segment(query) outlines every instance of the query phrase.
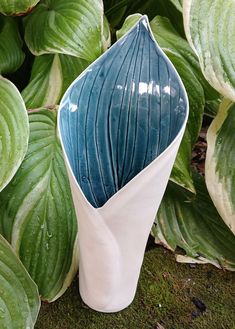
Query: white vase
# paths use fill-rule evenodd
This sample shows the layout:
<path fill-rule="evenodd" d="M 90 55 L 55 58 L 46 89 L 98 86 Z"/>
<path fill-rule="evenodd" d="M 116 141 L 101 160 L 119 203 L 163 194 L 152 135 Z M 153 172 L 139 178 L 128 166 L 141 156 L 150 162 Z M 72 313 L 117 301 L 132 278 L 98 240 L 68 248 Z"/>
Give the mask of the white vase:
<path fill-rule="evenodd" d="M 79 228 L 79 286 L 81 297 L 86 304 L 95 310 L 103 312 L 117 312 L 127 307 L 134 298 L 147 241 L 152 225 L 167 184 L 186 125 L 188 114 L 188 102 L 186 93 L 182 83 L 175 69 L 154 40 L 146 17 L 143 17 L 130 32 L 129 32 L 96 61 L 89 66 L 73 83 L 65 94 L 60 106 L 58 118 L 58 128 L 68 172 Z M 89 124 L 93 124 L 90 115 L 94 115 L 95 121 L 97 108 L 95 81 L 86 85 L 91 87 L 88 96 L 82 93 L 88 93 L 84 80 L 89 80 L 91 75 L 105 67 L 108 60 L 112 59 L 111 66 L 115 75 L 115 57 L 113 53 L 116 47 L 120 47 L 120 54 L 125 47 L 125 42 L 132 40 L 140 42 L 142 37 L 146 39 L 142 44 L 143 52 L 152 47 L 156 47 L 156 58 L 151 59 L 153 67 L 149 64 L 148 68 L 157 68 L 164 73 L 166 65 L 171 75 L 168 79 L 169 84 L 161 86 L 159 81 L 152 79 L 146 82 L 140 73 L 136 78 L 138 83 L 137 87 L 138 101 L 150 107 L 151 102 L 158 104 L 147 112 L 153 114 L 155 110 L 161 113 L 160 120 L 153 129 L 152 124 L 148 122 L 147 126 L 154 133 L 159 127 L 160 135 L 156 144 L 160 149 L 165 137 L 164 133 L 168 135 L 168 141 L 162 150 L 155 156 L 153 160 L 138 172 L 118 190 L 114 193 L 100 206 L 94 205 L 88 197 L 89 191 L 81 187 L 83 183 L 89 185 L 87 189 L 92 189 L 99 196 L 99 178 L 100 170 L 105 167 L 106 148 L 102 144 L 106 145 L 106 138 L 96 150 L 101 150 L 100 157 L 101 166 L 96 174 L 94 163 L 89 159 L 97 160 L 92 152 L 93 139 L 97 137 L 94 143 L 97 143 L 99 130 L 91 139 L 92 130 L 85 130 Z M 117 83 L 118 77 L 114 83 L 114 89 L 121 92 L 120 97 L 124 99 L 129 85 L 121 85 Z M 112 146 L 107 152 L 111 157 L 112 167 L 117 177 L 120 171 L 113 160 Z M 101 93 L 107 93 L 107 99 L 115 98 L 114 92 L 101 87 L 101 91 L 98 97 L 103 97 Z M 110 72 L 107 68 L 107 74 L 101 75 L 103 84 L 112 83 Z M 135 107 L 130 105 L 130 97 L 135 97 L 134 92 L 130 91 L 127 105 L 128 111 L 135 111 Z M 113 122 L 110 118 L 113 112 L 109 112 L 103 126 L 105 131 L 107 125 Z M 136 122 L 136 127 L 129 125 L 129 129 L 141 129 L 142 122 Z M 143 155 L 149 150 L 149 137 L 145 143 Z M 109 105 L 109 111 L 116 111 L 117 107 Z M 145 113 L 145 107 L 138 107 L 138 111 Z M 137 84 L 134 77 L 129 90 L 133 90 L 133 80 Z M 120 137 L 117 129 L 115 143 Z M 107 176 L 111 165 L 107 162 Z M 117 147 L 118 152 L 122 152 L 122 145 Z M 103 129 L 97 123 L 94 129 Z M 86 144 L 81 140 L 87 135 Z M 84 111 L 86 118 L 78 112 Z M 127 136 L 133 137 L 128 129 Z M 88 174 L 81 176 L 84 169 Z M 132 167 L 138 167 L 138 161 Z M 133 70 L 133 78 L 135 73 L 136 66 Z M 141 60 L 139 65 L 145 65 Z M 89 102 L 85 103 L 89 95 Z M 135 56 L 138 58 L 138 49 Z M 87 168 L 90 162 L 91 169 Z M 82 158 L 86 156 L 87 162 Z M 117 96 L 116 103 L 120 100 Z M 105 152 L 104 161 L 102 157 Z M 104 105 L 106 100 L 104 96 Z"/>

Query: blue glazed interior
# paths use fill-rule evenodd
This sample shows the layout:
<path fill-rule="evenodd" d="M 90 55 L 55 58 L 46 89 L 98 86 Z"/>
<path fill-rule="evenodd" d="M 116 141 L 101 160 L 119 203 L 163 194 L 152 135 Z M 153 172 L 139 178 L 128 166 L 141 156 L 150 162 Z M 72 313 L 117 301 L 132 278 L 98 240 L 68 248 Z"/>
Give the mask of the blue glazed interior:
<path fill-rule="evenodd" d="M 175 70 L 153 40 L 145 18 L 142 18 L 132 31 L 117 42 L 93 64 L 88 69 L 67 91 L 60 108 L 60 120 L 59 124 L 63 145 L 75 177 L 89 202 L 95 207 L 101 207 L 105 202 L 159 155 L 163 152 L 174 139 L 183 125 L 186 116 L 187 106 L 186 96 Z"/>

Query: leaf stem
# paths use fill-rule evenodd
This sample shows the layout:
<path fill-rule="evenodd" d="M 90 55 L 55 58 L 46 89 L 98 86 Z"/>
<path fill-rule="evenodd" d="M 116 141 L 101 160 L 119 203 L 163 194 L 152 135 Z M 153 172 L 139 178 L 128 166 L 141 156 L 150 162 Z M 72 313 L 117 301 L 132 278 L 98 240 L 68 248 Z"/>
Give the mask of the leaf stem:
<path fill-rule="evenodd" d="M 33 109 L 29 109 L 26 111 L 30 114 L 31 113 L 37 113 L 43 110 L 50 110 L 48 111 L 58 110 L 58 107 L 60 106 L 56 105 L 48 105 L 50 106 L 46 106 L 38 108 Z"/>

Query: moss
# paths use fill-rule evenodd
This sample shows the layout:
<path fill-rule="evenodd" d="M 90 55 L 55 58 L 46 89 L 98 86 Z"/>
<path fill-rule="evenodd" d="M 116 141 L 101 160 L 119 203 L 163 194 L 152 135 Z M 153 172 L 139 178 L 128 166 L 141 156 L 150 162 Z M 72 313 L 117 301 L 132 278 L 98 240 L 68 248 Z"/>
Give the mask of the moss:
<path fill-rule="evenodd" d="M 77 282 L 75 281 L 65 294 L 57 301 L 52 304 L 43 304 L 36 327 L 36 329 L 104 329 L 158 329 L 160 324 L 166 329 L 235 329 L 235 314 L 234 309 L 235 287 L 235 273 L 219 270 L 209 265 L 197 265 L 194 269 L 188 265 L 175 262 L 174 255 L 160 247 L 157 247 L 145 253 L 145 258 L 135 299 L 131 306 L 121 312 L 114 314 L 104 314 L 93 311 L 83 304 L 79 296 Z M 204 303 L 206 307 L 206 312 L 200 312 L 191 300 L 195 298 Z"/>

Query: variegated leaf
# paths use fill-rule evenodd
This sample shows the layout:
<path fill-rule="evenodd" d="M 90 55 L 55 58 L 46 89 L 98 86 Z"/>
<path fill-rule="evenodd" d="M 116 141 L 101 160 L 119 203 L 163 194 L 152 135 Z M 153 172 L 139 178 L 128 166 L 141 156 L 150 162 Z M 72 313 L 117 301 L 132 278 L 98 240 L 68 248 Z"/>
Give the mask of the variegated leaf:
<path fill-rule="evenodd" d="M 60 53 L 79 57 L 89 61 L 92 61 L 102 54 L 103 47 L 102 43 L 103 31 L 103 2 L 100 0 L 70 0 L 66 1 L 62 0 L 41 0 L 37 7 L 35 9 L 26 19 L 25 36 L 25 40 L 31 52 L 35 55 L 39 55 L 51 53 Z"/>
<path fill-rule="evenodd" d="M 159 44 L 162 48 L 170 51 L 179 55 L 184 63 L 188 65 L 193 73 L 195 77 L 192 79 L 197 79 L 200 83 L 203 88 L 205 95 L 206 100 L 211 100 L 218 99 L 219 95 L 210 85 L 203 76 L 198 59 L 194 52 L 191 48 L 186 40 L 180 36 L 171 23 L 168 18 L 157 16 L 151 21 L 151 27 L 154 35 Z"/>
<path fill-rule="evenodd" d="M 8 80 L 0 77 L 0 191 L 10 182 L 18 169 L 27 151 L 29 134 L 29 128 L 27 112 L 22 98 L 16 87 Z"/>
<path fill-rule="evenodd" d="M 198 56 L 202 70 L 206 78 L 213 87 L 223 95 L 231 100 L 235 101 L 235 18 L 235 0 L 183 0 L 183 11 L 185 32 L 190 45 Z"/>
<path fill-rule="evenodd" d="M 25 13 L 31 10 L 39 1 L 40 0 L 1 0 L 0 3 L 0 13 L 4 14 L 5 15 L 20 15 Z"/>
<path fill-rule="evenodd" d="M 33 65 L 30 82 L 27 87 L 23 90 L 22 95 L 27 107 L 32 109 L 41 107 L 52 106 L 59 103 L 60 100 L 66 90 L 72 81 L 87 67 L 88 63 L 87 61 L 71 56 L 59 54 L 53 55 L 48 54 L 36 57 Z"/>
<path fill-rule="evenodd" d="M 76 249 L 77 224 L 68 180 L 61 149 L 56 133 L 56 111 L 43 110 L 29 113 L 30 125 L 30 132 L 29 149 L 21 167 L 12 181 L 0 195 L 1 210 L 0 215 L 0 231 L 9 240 L 33 279 L 37 284 L 43 300 L 52 301 L 59 297 L 69 285 L 77 270 L 77 247 Z"/>
<path fill-rule="evenodd" d="M 202 263 L 210 263 L 220 268 L 224 268 L 230 270 L 235 271 L 235 237 L 225 224 L 219 215 L 210 198 L 205 185 L 204 178 L 195 173 L 194 178 L 195 187 L 197 192 L 196 196 L 194 196 L 184 189 L 170 182 L 164 196 L 155 221 L 152 232 L 155 238 L 156 243 L 161 244 L 174 252 L 178 246 L 185 251 L 185 255 L 177 255 L 176 259 L 181 262 Z"/>
<path fill-rule="evenodd" d="M 208 146 L 206 160 L 206 181 L 208 190 L 217 209 L 224 221 L 235 235 L 235 165 L 235 137 L 234 133 L 235 129 L 235 104 L 228 100 L 224 100 L 221 104 L 217 115 L 213 121 L 207 133 L 207 140 Z"/>

